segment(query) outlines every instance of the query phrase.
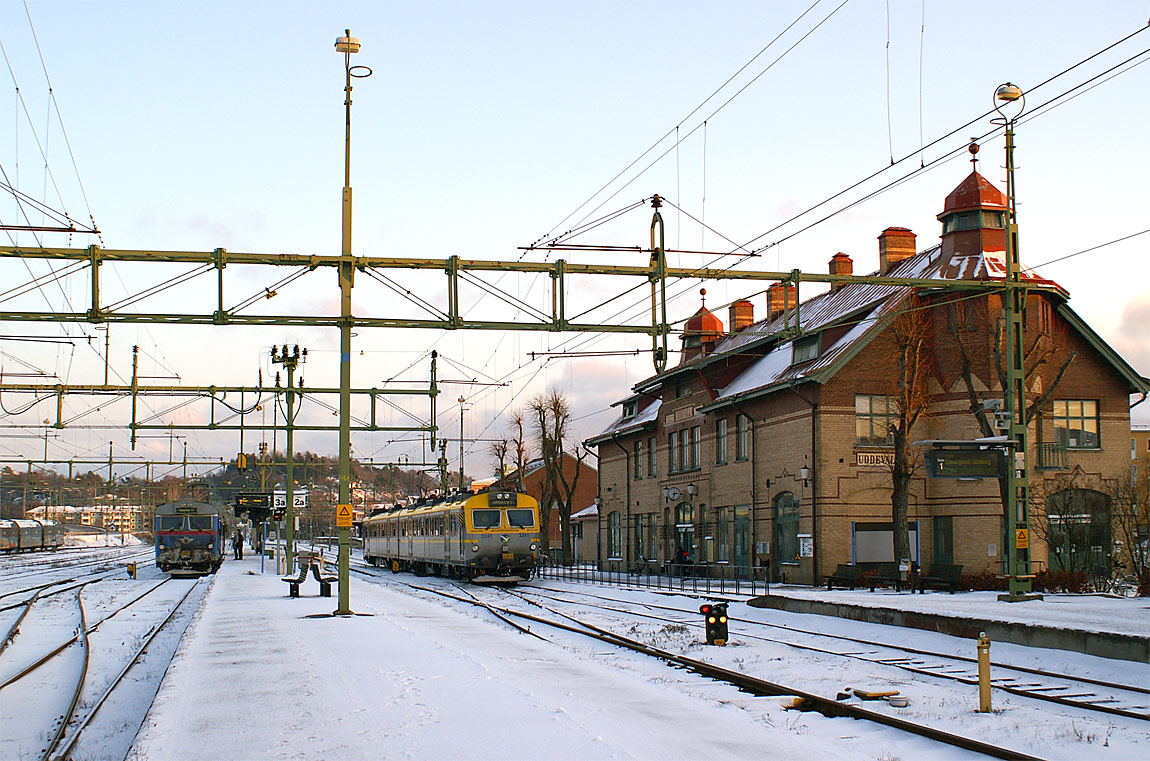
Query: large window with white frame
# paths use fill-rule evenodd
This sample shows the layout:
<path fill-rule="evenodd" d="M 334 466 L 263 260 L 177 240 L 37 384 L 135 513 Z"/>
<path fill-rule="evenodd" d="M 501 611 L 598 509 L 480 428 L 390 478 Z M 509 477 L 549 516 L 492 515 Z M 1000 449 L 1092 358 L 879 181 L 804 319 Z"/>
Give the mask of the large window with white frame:
<path fill-rule="evenodd" d="M 715 446 L 716 450 L 716 464 L 725 464 L 727 461 L 727 437 L 728 420 L 724 417 L 716 420 Z"/>

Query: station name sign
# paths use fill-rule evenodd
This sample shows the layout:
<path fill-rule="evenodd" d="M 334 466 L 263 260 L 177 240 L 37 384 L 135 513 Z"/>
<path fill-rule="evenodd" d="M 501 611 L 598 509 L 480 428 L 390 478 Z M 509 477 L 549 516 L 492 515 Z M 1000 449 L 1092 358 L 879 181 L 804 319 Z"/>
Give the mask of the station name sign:
<path fill-rule="evenodd" d="M 885 467 L 889 467 L 893 465 L 894 461 L 894 453 L 889 451 L 856 451 L 856 466 Z"/>

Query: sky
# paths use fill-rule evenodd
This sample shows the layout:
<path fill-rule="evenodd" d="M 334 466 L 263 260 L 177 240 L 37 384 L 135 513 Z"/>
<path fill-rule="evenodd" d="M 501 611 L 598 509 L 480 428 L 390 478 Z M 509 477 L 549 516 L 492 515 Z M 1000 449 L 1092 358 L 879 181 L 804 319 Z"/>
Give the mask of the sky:
<path fill-rule="evenodd" d="M 344 151 L 343 62 L 332 43 L 348 27 L 363 43 L 352 63 L 372 68 L 372 77 L 355 80 L 352 130 L 353 250 L 358 255 L 402 258 L 552 261 L 557 257 L 520 248 L 661 194 L 668 248 L 717 254 L 670 254 L 670 265 L 824 272 L 832 254 L 847 252 L 861 275 L 877 269 L 877 234 L 890 225 L 912 228 L 922 250 L 937 241 L 943 198 L 971 171 L 963 145 L 994 130 L 987 116 L 996 86 L 1011 80 L 1030 94 L 1015 133 L 1021 259 L 1070 291 L 1070 305 L 1139 372 L 1150 375 L 1150 289 L 1146 287 L 1147 124 L 1150 30 L 1135 36 L 1062 76 L 1046 81 L 1146 27 L 1150 2 L 1017 3 L 743 2 L 152 3 L 0 0 L 0 35 L 8 78 L 0 96 L 0 163 L 8 183 L 83 222 L 94 217 L 101 236 L 45 234 L 45 246 L 339 254 Z M 469 476 L 490 475 L 489 441 L 505 432 L 508 413 L 552 386 L 569 396 L 579 439 L 601 432 L 632 385 L 652 373 L 648 337 L 366 329 L 353 338 L 353 386 L 427 385 L 430 350 L 440 353 L 438 423 L 456 468 L 461 396 Z M 160 383 L 251 385 L 274 376 L 269 347 L 294 343 L 309 348 L 308 385 L 334 385 L 338 379 L 338 333 L 324 328 L 203 328 L 114 325 L 108 338 L 112 382 L 130 379 L 132 345 L 140 346 L 140 373 Z M 16 428 L 0 436 L 0 457 L 106 458 L 109 440 L 118 458 L 166 457 L 186 444 L 190 457 L 231 458 L 241 445 L 234 433 L 187 432 L 185 439 L 143 439 L 132 452 L 126 432 L 99 427 L 127 421 L 127 402 L 67 401 L 68 431 Z M 91 327 L 6 322 L 0 329 L 3 368 L 49 383 L 102 383 L 105 333 Z M 284 268 L 230 268 L 226 275 L 230 305 L 270 287 L 279 295 L 252 305 L 249 313 L 330 315 L 339 311 L 336 277 L 326 268 L 277 289 Z M 612 299 L 636 284 L 603 277 L 572 281 L 567 310 L 604 322 L 644 322 L 643 290 Z M 705 300 L 725 320 L 727 303 L 746 296 L 763 312 L 760 284 L 686 280 L 671 286 L 670 318 L 684 320 Z M 644 248 L 648 243 L 652 209 L 641 206 L 571 242 Z M 429 457 L 417 433 L 354 435 L 356 457 L 419 463 Z M 79 276 L 4 302 L 4 309 L 86 308 L 87 278 Z M 163 292 L 133 309 L 206 312 L 216 308 L 211 275 Z M 101 272 L 107 304 L 177 273 L 159 267 L 109 264 Z M 353 300 L 356 314 L 425 316 L 376 282 L 360 275 Z M 504 276 L 486 280 L 540 310 L 551 308 L 548 278 Z M 442 305 L 447 282 L 440 273 L 400 273 L 402 287 Z M 979 171 L 1005 189 L 1002 133 L 983 139 Z M 523 316 L 469 289 L 463 306 L 470 319 Z M 170 410 L 154 401 L 146 407 L 166 423 L 204 422 L 207 405 Z M 643 253 L 559 253 L 571 262 L 647 264 Z M 14 283 L 48 272 L 44 264 L 4 261 L 0 277 Z M 425 401 L 401 401 L 390 424 L 407 425 L 429 413 Z M 300 434 L 296 449 L 335 454 L 333 434 Z M 56 413 L 49 402 L 4 420 L 35 426 Z M 302 422 L 334 422 L 330 409 L 308 402 L 300 412 Z M 0 222 L 22 224 L 15 201 L 0 196 Z M 612 354 L 563 358 L 538 353 L 577 350 Z M 64 340 L 55 344 L 13 340 L 32 335 Z M 4 241 L 36 245 L 29 232 Z M 734 251 L 759 251 L 744 262 Z"/>

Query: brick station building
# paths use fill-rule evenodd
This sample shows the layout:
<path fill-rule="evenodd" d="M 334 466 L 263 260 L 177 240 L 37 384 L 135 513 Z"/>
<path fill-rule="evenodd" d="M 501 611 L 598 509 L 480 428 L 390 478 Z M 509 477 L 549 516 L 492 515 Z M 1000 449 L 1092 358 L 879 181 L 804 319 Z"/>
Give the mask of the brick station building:
<path fill-rule="evenodd" d="M 817 584 L 841 563 L 893 560 L 891 423 L 895 421 L 900 320 L 914 320 L 929 334 L 923 365 L 929 402 L 909 440 L 969 440 L 994 434 L 991 415 L 980 421 L 973 408 L 1003 399 L 1000 367 L 1002 292 L 946 290 L 948 280 L 1004 280 L 1006 197 L 975 170 L 944 200 L 941 241 L 919 252 L 913 231 L 893 226 L 879 234 L 879 275 L 937 280 L 940 288 L 898 288 L 883 284 L 840 284 L 800 303 L 794 285 L 777 283 L 767 289 L 765 311 L 757 320 L 753 303 L 743 300 L 730 304 L 727 323 L 703 306 L 684 324 L 680 364 L 633 386 L 609 428 L 587 442 L 600 456 L 599 558 L 609 568 L 665 567 L 681 546 L 693 563 L 715 564 L 710 571 L 746 578 L 751 574 L 800 583 Z M 1067 290 L 1032 271 L 1023 272 L 1028 291 L 1024 321 L 1027 352 L 1027 405 L 1039 402 L 1028 435 L 1031 494 L 1030 554 L 1035 568 L 1078 568 L 1109 562 L 1108 499 L 1099 486 L 1129 466 L 1130 395 L 1150 386 L 1069 307 Z M 1002 572 L 1006 539 L 998 481 L 929 478 L 920 466 L 910 482 L 909 526 L 912 557 L 926 569 L 934 562 L 962 564 L 965 573 Z M 830 274 L 853 274 L 852 258 L 839 252 L 829 259 Z M 1086 523 L 1085 539 L 1071 530 Z"/>

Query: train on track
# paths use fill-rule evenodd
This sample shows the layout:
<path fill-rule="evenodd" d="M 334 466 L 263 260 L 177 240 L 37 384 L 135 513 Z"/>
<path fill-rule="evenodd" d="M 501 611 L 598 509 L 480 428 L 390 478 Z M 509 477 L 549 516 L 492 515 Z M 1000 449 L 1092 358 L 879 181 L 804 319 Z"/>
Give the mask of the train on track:
<path fill-rule="evenodd" d="M 390 567 L 393 572 L 410 571 L 420 574 L 453 577 L 480 583 L 513 583 L 530 579 L 537 569 L 541 538 L 538 502 L 530 496 L 511 490 L 494 489 L 476 494 L 468 492 L 450 494 L 443 498 L 375 511 L 362 522 L 365 560 L 373 565 Z"/>
<path fill-rule="evenodd" d="M 209 503 L 188 499 L 157 506 L 155 518 L 155 536 L 156 564 L 162 571 L 177 575 L 197 575 L 215 572 L 223 562 L 227 532 L 227 525 L 219 507 Z"/>
<path fill-rule="evenodd" d="M 50 520 L 22 519 L 0 519 L 0 551 L 7 552 L 46 550 L 55 550 L 63 544 L 63 528 L 60 523 Z"/>

